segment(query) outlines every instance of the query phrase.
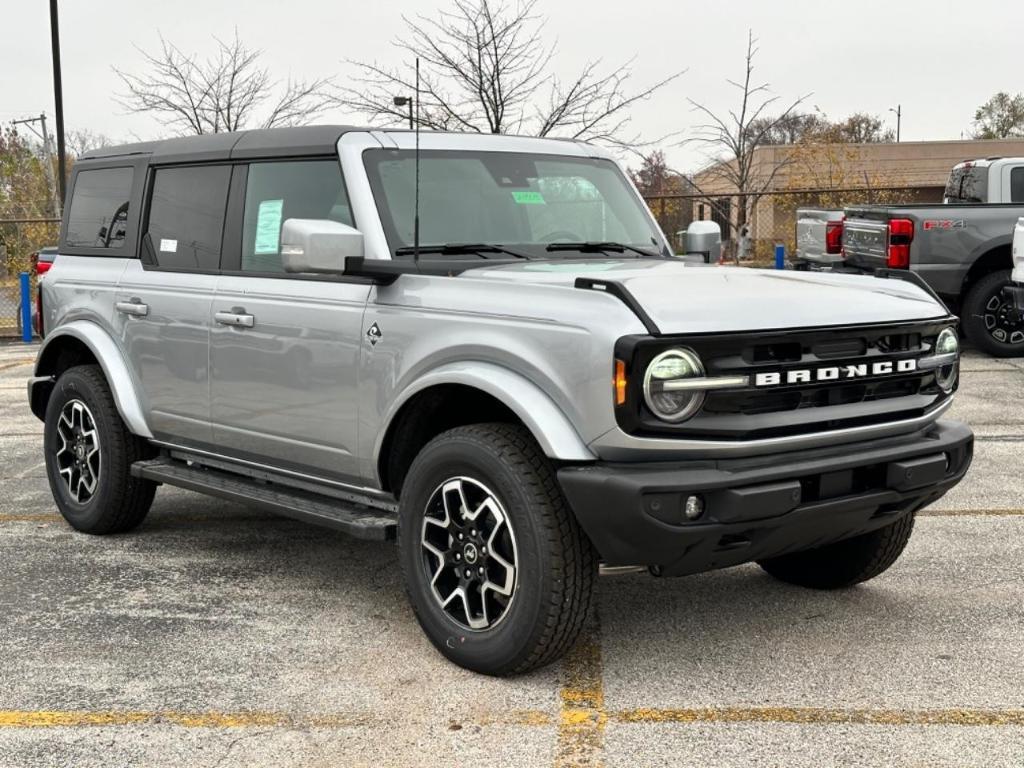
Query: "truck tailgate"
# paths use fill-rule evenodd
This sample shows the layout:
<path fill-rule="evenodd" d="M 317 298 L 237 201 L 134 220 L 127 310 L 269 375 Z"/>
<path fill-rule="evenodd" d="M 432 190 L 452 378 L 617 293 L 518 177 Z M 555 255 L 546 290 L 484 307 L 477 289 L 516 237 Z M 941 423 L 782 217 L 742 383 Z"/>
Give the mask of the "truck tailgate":
<path fill-rule="evenodd" d="M 843 246 L 846 264 L 852 267 L 869 270 L 887 266 L 888 225 L 886 220 L 859 218 L 846 218 L 843 234 Z"/>

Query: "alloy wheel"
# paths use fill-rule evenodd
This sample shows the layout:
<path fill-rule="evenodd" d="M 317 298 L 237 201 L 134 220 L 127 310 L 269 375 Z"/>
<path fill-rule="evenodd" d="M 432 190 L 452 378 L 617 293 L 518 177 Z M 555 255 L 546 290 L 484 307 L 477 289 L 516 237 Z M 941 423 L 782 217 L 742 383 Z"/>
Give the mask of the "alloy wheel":
<path fill-rule="evenodd" d="M 421 534 L 422 561 L 432 594 L 442 611 L 452 620 L 465 629 L 477 631 L 493 628 L 506 616 L 514 597 L 518 570 L 518 558 L 514 532 L 505 509 L 494 493 L 481 483 L 469 477 L 453 477 L 440 484 L 431 495 L 425 509 Z"/>
<path fill-rule="evenodd" d="M 1024 342 L 1024 315 L 1015 305 L 1012 298 L 1001 289 L 989 298 L 985 305 L 983 319 L 987 332 L 996 340 L 1005 344 L 1016 344 Z"/>
<path fill-rule="evenodd" d="M 70 496 L 76 503 L 85 504 L 95 495 L 101 471 L 101 455 L 99 435 L 92 413 L 82 400 L 74 399 L 67 402 L 61 410 L 57 425 L 57 444 L 56 461 L 59 474 L 63 480 Z"/>

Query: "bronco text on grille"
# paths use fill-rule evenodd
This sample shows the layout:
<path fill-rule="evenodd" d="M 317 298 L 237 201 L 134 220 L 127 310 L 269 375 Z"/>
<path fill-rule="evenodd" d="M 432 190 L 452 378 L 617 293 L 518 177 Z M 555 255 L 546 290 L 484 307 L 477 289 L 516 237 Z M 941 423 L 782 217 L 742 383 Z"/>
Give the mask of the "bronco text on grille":
<path fill-rule="evenodd" d="M 705 363 L 708 379 L 735 379 L 737 386 L 709 391 L 701 411 L 682 425 L 667 425 L 639 409 L 619 413 L 621 427 L 635 434 L 668 434 L 736 440 L 760 439 L 852 427 L 923 416 L 947 404 L 956 386 L 946 390 L 939 381 L 956 362 L 935 352 L 936 337 L 948 323 L 936 322 L 864 327 L 689 336 L 672 340 L 695 351 Z M 632 369 L 642 370 L 665 343 L 663 339 L 656 348 L 640 338 L 631 343 L 627 339 L 618 354 L 635 356 Z"/>

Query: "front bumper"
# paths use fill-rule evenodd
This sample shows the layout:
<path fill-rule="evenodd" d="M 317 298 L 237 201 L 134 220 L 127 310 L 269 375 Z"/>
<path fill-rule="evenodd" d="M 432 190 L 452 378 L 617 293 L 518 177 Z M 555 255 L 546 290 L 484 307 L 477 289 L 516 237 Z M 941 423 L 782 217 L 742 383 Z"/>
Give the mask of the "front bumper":
<path fill-rule="evenodd" d="M 604 463 L 560 468 L 558 480 L 576 516 L 607 565 L 657 565 L 667 575 L 679 575 L 721 568 L 819 546 L 880 528 L 937 500 L 962 479 L 972 459 L 973 432 L 960 422 L 938 421 L 921 432 L 827 448 L 748 458 L 647 463 Z M 698 494 L 704 503 L 704 515 L 692 522 L 683 513 L 686 498 Z"/>

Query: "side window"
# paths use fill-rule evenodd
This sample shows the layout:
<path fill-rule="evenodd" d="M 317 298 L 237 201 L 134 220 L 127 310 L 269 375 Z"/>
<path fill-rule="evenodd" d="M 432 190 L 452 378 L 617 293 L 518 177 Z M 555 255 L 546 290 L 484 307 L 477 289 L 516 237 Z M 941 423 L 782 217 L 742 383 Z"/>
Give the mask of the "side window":
<path fill-rule="evenodd" d="M 329 219 L 352 226 L 353 219 L 338 160 L 322 160 L 252 163 L 248 168 L 242 231 L 241 266 L 242 271 L 267 272 L 283 272 L 280 252 L 280 236 L 282 224 L 288 218 Z"/>
<path fill-rule="evenodd" d="M 160 267 L 209 270 L 219 269 L 224 219 L 231 168 L 225 165 L 211 165 L 156 169 L 153 181 L 146 234 L 143 245 L 148 257 Z"/>
<path fill-rule="evenodd" d="M 69 210 L 65 243 L 69 247 L 119 248 L 124 244 L 126 236 L 127 217 L 134 173 L 131 167 L 79 171 L 76 178 Z"/>
<path fill-rule="evenodd" d="M 1024 202 L 1024 166 L 1011 168 L 1010 177 L 1010 202 L 1017 203 Z"/>

